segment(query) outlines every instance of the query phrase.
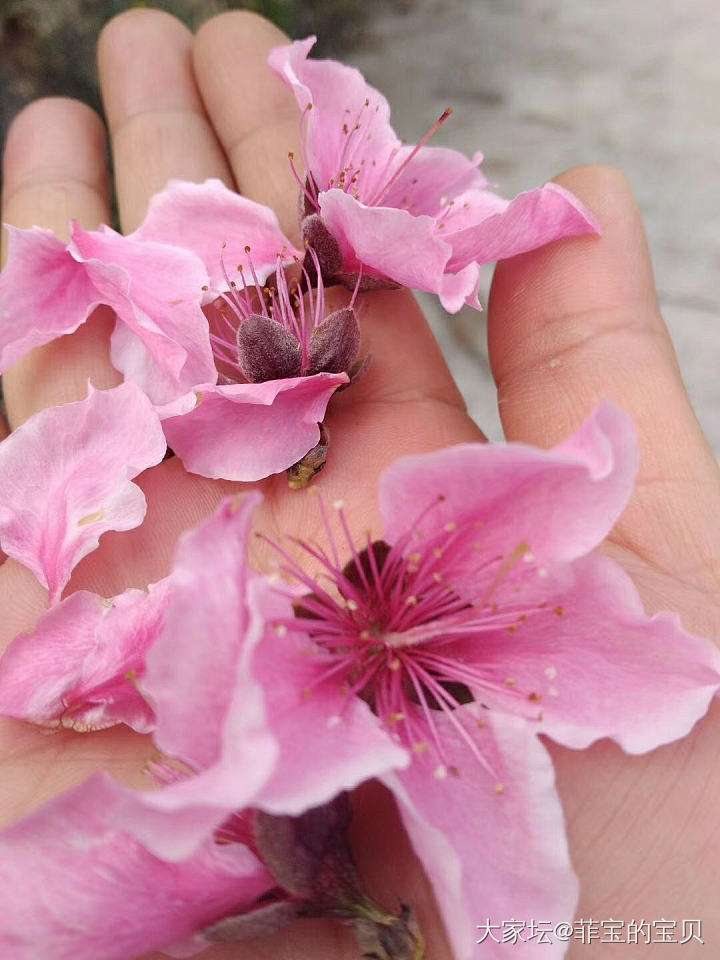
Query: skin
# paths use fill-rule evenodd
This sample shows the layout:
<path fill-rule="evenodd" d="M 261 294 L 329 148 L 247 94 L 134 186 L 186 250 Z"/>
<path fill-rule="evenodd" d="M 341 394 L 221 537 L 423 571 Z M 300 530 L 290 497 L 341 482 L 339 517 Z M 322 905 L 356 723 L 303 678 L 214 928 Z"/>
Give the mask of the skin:
<path fill-rule="evenodd" d="M 570 170 L 556 179 L 589 206 L 603 224 L 603 237 L 568 240 L 504 262 L 495 271 L 488 313 L 490 354 L 507 439 L 549 446 L 566 437 L 605 395 L 631 414 L 639 435 L 643 460 L 635 496 L 605 548 L 634 576 L 648 609 L 677 609 L 687 629 L 720 639 L 720 476 L 685 393 L 668 333 L 659 314 L 645 235 L 628 183 L 613 169 L 589 166 Z M 285 39 L 271 24 L 247 12 L 226 13 L 207 22 L 194 38 L 176 19 L 154 10 L 134 10 L 108 23 L 99 40 L 98 57 L 122 229 L 129 232 L 142 221 L 149 198 L 173 176 L 197 181 L 212 176 L 275 208 L 286 231 L 296 231 L 296 189 L 285 157 L 297 147 L 297 111 L 289 93 L 265 67 L 266 51 Z M 634 759 L 604 741 L 581 753 L 551 746 L 582 894 L 578 916 L 597 919 L 702 918 L 705 943 L 684 945 L 683 960 L 704 956 L 720 941 L 720 909 L 716 881 L 720 850 L 720 711 L 715 706 L 686 740 Z M 367 296 L 363 330 L 373 361 L 366 380 L 334 399 L 328 423 L 332 437 L 331 461 L 316 485 L 329 502 L 341 496 L 356 530 L 380 532 L 375 499 L 377 475 L 397 456 L 482 439 L 411 296 L 403 291 Z M 111 218 L 104 127 L 91 109 L 70 99 L 48 99 L 33 103 L 16 118 L 8 134 L 4 158 L 3 220 L 22 227 L 38 224 L 66 236 L 69 217 L 90 229 Z M 103 767 L 127 783 L 143 783 L 142 764 L 152 750 L 146 740 L 122 728 L 94 734 L 48 733 L 0 719 L 0 827 Z M 234 486 L 189 475 L 170 459 L 140 478 L 150 506 L 145 524 L 131 533 L 105 535 L 99 549 L 79 566 L 71 586 L 109 595 L 166 575 L 177 536 L 206 516 Z M 428 940 L 428 960 L 452 960 L 430 891 L 399 827 L 390 797 L 372 783 L 357 791 L 355 836 L 358 861 L 372 893 L 392 907 L 400 895 L 414 905 Z M 88 377 L 100 388 L 120 382 L 107 357 L 112 316 L 102 310 L 80 331 L 32 353 L 3 378 L 10 430 L 42 407 L 84 397 Z M 207 951 L 207 960 L 350 960 L 358 954 L 346 932 L 319 922 L 305 922 L 269 939 Z M 0 568 L 0 649 L 32 624 L 47 600 L 29 573 L 9 559 Z M 278 477 L 260 483 L 266 498 L 257 525 L 271 536 L 314 534 L 318 518 L 311 501 Z M 571 946 L 569 958 L 624 958 L 625 945 Z M 661 948 L 636 946 L 634 955 L 649 956 Z"/>

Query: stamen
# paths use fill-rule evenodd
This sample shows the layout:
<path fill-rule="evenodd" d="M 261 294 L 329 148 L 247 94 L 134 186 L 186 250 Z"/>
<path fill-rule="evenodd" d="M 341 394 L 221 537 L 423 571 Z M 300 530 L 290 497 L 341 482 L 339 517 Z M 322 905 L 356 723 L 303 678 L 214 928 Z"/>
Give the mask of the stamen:
<path fill-rule="evenodd" d="M 374 206 L 379 204 L 409 165 L 418 153 L 438 131 L 441 127 L 452 114 L 452 108 L 448 107 L 419 142 L 400 164 L 381 190 L 371 200 L 367 201 L 368 205 Z"/>
<path fill-rule="evenodd" d="M 306 181 L 301 178 L 295 166 L 294 159 L 294 154 L 291 150 L 288 154 L 288 157 L 292 174 L 302 192 L 311 205 L 319 211 L 319 206 L 316 198 L 308 189 L 306 185 Z"/>

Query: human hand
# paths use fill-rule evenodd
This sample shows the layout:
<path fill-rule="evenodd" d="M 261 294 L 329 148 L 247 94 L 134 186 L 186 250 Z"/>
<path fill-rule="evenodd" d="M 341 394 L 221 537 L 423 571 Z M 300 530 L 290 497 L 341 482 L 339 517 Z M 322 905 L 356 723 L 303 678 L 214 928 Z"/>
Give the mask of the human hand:
<path fill-rule="evenodd" d="M 588 167 L 561 178 L 605 224 L 603 240 L 575 240 L 509 261 L 498 269 L 490 306 L 491 353 L 507 437 L 547 445 L 566 436 L 603 396 L 610 396 L 633 417 L 641 438 L 643 462 L 637 494 L 607 547 L 635 578 L 649 608 L 676 608 L 693 631 L 718 636 L 717 582 L 711 559 L 720 519 L 717 471 L 688 405 L 654 298 L 651 273 L 637 214 L 622 179 L 612 172 Z M 297 190 L 285 158 L 297 135 L 297 110 L 283 86 L 265 67 L 267 50 L 284 39 L 266 23 L 248 14 L 228 14 L 207 23 L 194 42 L 174 18 L 149 10 L 117 17 L 104 31 L 99 52 L 103 95 L 112 139 L 121 225 L 128 232 L 142 220 L 149 198 L 173 176 L 198 181 L 214 175 L 276 209 L 286 231 L 293 231 Z M 606 743 L 580 754 L 553 748 L 583 894 L 581 916 L 702 917 L 708 942 L 720 925 L 712 900 L 713 722 L 705 721 L 691 738 L 646 757 L 630 759 Z M 334 400 L 328 422 L 333 440 L 331 461 L 317 484 L 328 499 L 343 498 L 358 532 L 376 524 L 376 477 L 395 457 L 480 437 L 463 410 L 459 395 L 411 296 L 395 292 L 367 296 L 363 330 L 374 361 L 365 380 Z M 102 130 L 92 112 L 76 103 L 57 100 L 33 104 L 13 124 L 6 150 L 4 220 L 20 226 L 39 224 L 62 234 L 71 216 L 90 228 L 110 217 Z M 105 535 L 100 548 L 79 567 L 71 585 L 108 595 L 156 580 L 167 572 L 177 535 L 209 513 L 233 485 L 190 476 L 171 458 L 141 478 L 150 510 L 138 531 Z M 86 735 L 53 734 L 2 720 L 0 746 L 4 788 L 0 816 L 4 824 L 98 769 L 108 769 L 125 782 L 141 784 L 143 763 L 152 747 L 124 728 Z M 103 388 L 120 380 L 107 359 L 110 316 L 100 313 L 83 330 L 36 352 L 4 378 L 10 424 L 13 428 L 39 408 L 85 395 L 87 378 Z M 357 808 L 358 859 L 372 891 L 392 904 L 399 895 L 413 901 L 429 940 L 428 957 L 450 956 L 425 883 L 405 843 L 387 795 L 370 785 L 359 793 Z M 333 929 L 310 923 L 257 946 L 215 948 L 207 957 L 354 956 L 353 948 Z M 277 477 L 259 484 L 266 498 L 258 524 L 271 537 L 290 531 L 307 537 L 316 523 L 305 497 Z M 46 599 L 30 575 L 10 560 L 0 570 L 4 617 L 1 643 L 32 624 Z M 687 823 L 681 851 L 675 828 Z M 672 856 L 672 870 L 657 867 Z"/>

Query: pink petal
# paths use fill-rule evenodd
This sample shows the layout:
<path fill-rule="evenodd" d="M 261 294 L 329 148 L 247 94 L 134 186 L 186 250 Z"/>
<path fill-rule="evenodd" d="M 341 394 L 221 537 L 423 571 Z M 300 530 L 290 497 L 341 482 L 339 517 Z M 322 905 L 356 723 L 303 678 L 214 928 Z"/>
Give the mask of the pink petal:
<path fill-rule="evenodd" d="M 388 190 L 383 192 L 379 202 L 382 206 L 402 208 L 415 215 L 428 215 L 440 222 L 454 223 L 456 217 L 462 217 L 466 211 L 463 205 L 468 197 L 477 198 L 476 203 L 484 200 L 487 215 L 505 207 L 507 203 L 485 188 L 488 184 L 484 174 L 477 168 L 483 157 L 477 153 L 471 160 L 459 151 L 442 147 L 424 146 L 409 159 L 416 147 L 410 144 L 399 149 L 394 167 L 398 167 L 408 160 L 407 165 Z M 475 221 L 479 218 L 474 214 Z"/>
<path fill-rule="evenodd" d="M 185 943 L 199 931 L 227 915 L 240 911 L 273 886 L 273 880 L 246 847 L 235 844 L 219 845 L 210 841 L 184 862 L 168 864 L 152 856 L 142 845 L 116 827 L 116 812 L 127 800 L 127 792 L 101 774 L 43 807 L 0 834 L 0 955 L 13 960 L 125 960 L 180 942 Z"/>
<path fill-rule="evenodd" d="M 228 711 L 237 700 L 237 707 L 250 706 L 256 698 L 252 692 L 255 684 L 238 669 L 248 661 L 244 650 L 250 628 L 250 617 L 246 597 L 248 574 L 246 553 L 253 512 L 262 498 L 254 492 L 243 499 L 227 499 L 215 514 L 181 538 L 167 588 L 169 595 L 164 628 L 149 652 L 142 688 L 155 704 L 157 716 L 156 741 L 161 750 L 196 769 L 206 768 L 219 760 L 223 749 L 222 739 Z M 246 689 L 237 690 L 238 681 L 247 681 Z M 250 712 L 250 724 L 255 725 L 255 707 Z"/>
<path fill-rule="evenodd" d="M 163 458 L 166 447 L 158 417 L 147 398 L 134 383 L 126 383 L 108 391 L 95 391 L 92 387 L 86 400 L 44 410 L 31 418 L 0 444 L 0 488 L 4 491 L 0 505 L 0 543 L 7 554 L 27 566 L 48 589 L 53 603 L 58 599 L 76 564 L 98 546 L 99 537 L 108 530 L 129 530 L 141 524 L 146 508 L 144 495 L 131 479 Z"/>
<path fill-rule="evenodd" d="M 348 698 L 333 669 L 335 659 L 310 648 L 307 637 L 274 629 L 272 621 L 286 621 L 293 616 L 290 600 L 263 580 L 257 580 L 250 587 L 251 602 L 266 623 L 265 635 L 253 653 L 252 672 L 263 688 L 269 725 L 278 742 L 279 752 L 274 772 L 253 803 L 271 813 L 297 815 L 310 808 L 327 802 L 343 790 L 350 790 L 363 781 L 408 764 L 408 753 L 390 739 L 365 703 L 356 697 Z"/>
<path fill-rule="evenodd" d="M 387 179 L 383 172 L 400 143 L 389 122 L 390 110 L 386 98 L 366 82 L 358 70 L 330 60 L 316 61 L 306 59 L 316 40 L 310 37 L 270 51 L 268 62 L 294 92 L 300 110 L 305 111 L 308 104 L 312 103 L 312 109 L 303 114 L 302 123 L 306 131 L 304 160 L 307 171 L 311 172 L 319 190 L 326 190 L 347 163 L 348 159 L 367 158 L 357 187 L 363 200 L 377 192 L 378 178 Z"/>
<path fill-rule="evenodd" d="M 129 590 L 109 602 L 86 591 L 78 591 L 40 617 L 33 632 L 16 638 L 0 660 L 0 715 L 42 724 L 58 724 L 78 730 L 97 729 L 124 722 L 139 732 L 149 732 L 154 724 L 153 711 L 136 688 L 135 679 L 143 674 L 146 651 L 160 629 L 166 599 L 164 589 L 150 591 Z"/>
<path fill-rule="evenodd" d="M 363 702 L 345 697 L 336 677 L 319 682 L 329 663 L 302 652 L 308 638 L 277 634 L 269 621 L 288 618 L 292 613 L 289 599 L 257 578 L 248 579 L 245 557 L 250 520 L 259 497 L 256 493 L 240 504 L 228 500 L 215 516 L 183 539 L 170 581 L 170 602 L 164 631 L 150 652 L 142 688 L 155 705 L 157 724 L 155 739 L 160 749 L 196 773 L 148 794 L 117 814 L 118 821 L 156 855 L 173 860 L 185 857 L 234 811 L 251 805 L 277 813 L 296 814 L 324 802 L 365 779 L 406 764 L 408 755 L 388 738 Z"/>
<path fill-rule="evenodd" d="M 476 263 L 471 263 L 457 273 L 445 273 L 442 278 L 441 284 L 437 293 L 443 308 L 449 313 L 457 313 L 465 304 L 481 312 L 482 308 L 478 296 L 481 279 L 480 267 Z"/>
<path fill-rule="evenodd" d="M 203 287 L 207 285 L 207 274 L 200 260 L 191 252 L 164 244 L 124 237 L 106 227 L 98 231 L 87 232 L 74 223 L 69 249 L 75 258 L 83 262 L 88 277 L 96 291 L 96 300 L 113 308 L 119 318 L 111 340 L 111 358 L 114 365 L 127 377 L 136 381 L 156 404 L 167 403 L 199 384 L 214 382 L 217 376 L 210 345 L 207 321 L 202 311 Z"/>
<path fill-rule="evenodd" d="M 405 827 L 434 890 L 456 960 L 471 960 L 475 957 L 500 958 L 563 957 L 565 944 L 538 946 L 537 942 L 498 945 L 489 936 L 480 947 L 476 943 L 487 918 L 495 926 L 494 937 L 502 940 L 501 924 L 508 919 L 549 922 L 572 921 L 578 887 L 569 859 L 562 812 L 555 788 L 552 762 L 541 743 L 518 718 L 496 715 L 472 705 L 456 709 L 455 716 L 465 723 L 484 761 L 480 762 L 444 714 L 434 718 L 443 748 L 442 757 L 431 741 L 426 752 L 416 754 L 409 769 L 383 778 L 396 796 Z"/>
<path fill-rule="evenodd" d="M 282 254 L 283 260 L 290 260 L 295 256 L 302 258 L 303 253 L 295 248 L 281 230 L 275 213 L 270 209 L 230 190 L 218 179 L 210 179 L 199 185 L 177 180 L 170 181 L 166 188 L 152 198 L 146 218 L 140 228 L 131 236 L 139 240 L 154 241 L 181 247 L 194 253 L 203 263 L 210 279 L 210 286 L 215 291 L 228 289 L 227 278 L 222 266 L 223 260 L 229 277 L 237 279 L 237 266 L 243 264 L 246 283 L 252 284 L 253 280 L 246 246 L 250 247 L 250 256 L 256 276 L 261 284 L 277 269 L 277 258 Z"/>
<path fill-rule="evenodd" d="M 234 810 L 247 806 L 274 769 L 277 751 L 276 741 L 267 725 L 261 688 L 248 669 L 251 651 L 264 627 L 251 621 L 246 595 L 248 575 L 246 564 L 247 539 L 253 511 L 261 498 L 255 493 L 244 500 L 227 500 L 216 514 L 181 540 L 169 585 L 169 602 L 163 632 L 150 650 L 141 689 L 154 705 L 156 716 L 155 741 L 161 750 L 198 774 L 145 795 L 122 822 L 152 851 L 166 858 L 181 858 L 187 855 Z"/>
<path fill-rule="evenodd" d="M 685 736 L 705 713 L 720 684 L 720 654 L 713 644 L 685 633 L 675 614 L 663 613 L 647 618 L 632 580 L 614 561 L 600 555 L 591 555 L 573 564 L 574 582 L 557 607 L 533 615 L 509 637 L 507 631 L 449 645 L 443 652 L 449 658 L 477 664 L 501 693 L 486 696 L 487 704 L 532 717 L 537 732 L 544 733 L 566 746 L 581 749 L 603 736 L 613 738 L 627 753 L 641 753 Z M 514 681 L 511 689 L 506 686 L 508 676 Z"/>
<path fill-rule="evenodd" d="M 0 274 L 0 373 L 4 371 L 33 348 L 47 343 L 78 328 L 101 301 L 84 267 L 78 263 L 51 231 L 35 227 L 24 231 L 7 225 L 9 243 L 7 264 Z"/>
<path fill-rule="evenodd" d="M 515 603 L 548 600 L 559 584 L 567 579 L 563 564 L 589 552 L 608 535 L 631 495 L 638 458 L 634 429 L 628 417 L 608 401 L 604 401 L 569 440 L 548 452 L 521 444 L 464 444 L 429 454 L 404 458 L 385 471 L 380 482 L 380 507 L 385 523 L 385 539 L 392 543 L 412 531 L 413 538 L 407 550 L 420 549 L 424 538 L 432 540 L 441 535 L 450 543 L 442 559 L 443 570 L 455 589 L 463 590 L 478 603 L 488 589 L 497 603 L 509 598 Z M 526 591 L 521 595 L 512 593 L 516 586 Z"/>
<path fill-rule="evenodd" d="M 403 286 L 433 292 L 440 290 L 451 249 L 435 229 L 435 220 L 428 216 L 414 216 L 402 209 L 366 206 L 341 190 L 335 189 L 320 194 L 321 213 L 327 227 L 338 242 L 345 259 L 344 270 L 354 271 L 362 264 L 377 274 L 388 278 Z"/>
<path fill-rule="evenodd" d="M 542 187 L 520 194 L 508 204 L 504 211 L 486 217 L 474 225 L 448 234 L 445 238 L 452 246 L 452 254 L 447 269 L 454 272 L 472 262 L 485 263 L 507 258 L 537 248 L 560 238 L 599 233 L 600 227 L 594 216 L 568 191 L 553 182 Z"/>
<path fill-rule="evenodd" d="M 163 420 L 163 425 L 168 443 L 190 472 L 209 477 L 245 481 L 257 480 L 282 471 L 298 461 L 319 441 L 318 423 L 322 421 L 330 398 L 337 388 L 348 381 L 347 375 L 322 373 L 313 376 L 269 381 L 256 384 L 237 384 L 204 388 L 198 392 L 198 403 L 191 412 Z"/>

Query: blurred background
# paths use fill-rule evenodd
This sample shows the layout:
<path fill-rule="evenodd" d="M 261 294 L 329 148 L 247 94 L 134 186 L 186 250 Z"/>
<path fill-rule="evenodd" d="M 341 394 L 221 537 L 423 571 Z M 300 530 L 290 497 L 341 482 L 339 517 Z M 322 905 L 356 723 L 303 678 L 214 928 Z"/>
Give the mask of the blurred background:
<path fill-rule="evenodd" d="M 390 99 L 397 133 L 415 142 L 448 104 L 456 111 L 436 142 L 468 152 L 484 151 L 486 174 L 507 197 L 545 181 L 564 168 L 582 162 L 605 162 L 621 167 L 631 180 L 647 226 L 663 311 L 673 336 L 688 389 L 716 454 L 720 454 L 720 61 L 720 4 L 715 0 L 655 0 L 647 2 L 560 0 L 256 0 L 244 3 L 219 0 L 161 0 L 151 5 L 113 0 L 0 0 L 0 133 L 25 102 L 42 94 L 71 94 L 99 107 L 94 65 L 94 43 L 102 23 L 131 6 L 157 6 L 176 14 L 192 28 L 219 11 L 246 6 L 268 16 L 294 37 L 318 33 L 318 55 L 337 56 L 357 66 Z M 431 297 L 422 299 L 474 417 L 494 440 L 502 437 L 487 360 L 483 318 L 470 310 L 447 318 Z M 486 300 L 490 271 L 481 298 Z"/>

